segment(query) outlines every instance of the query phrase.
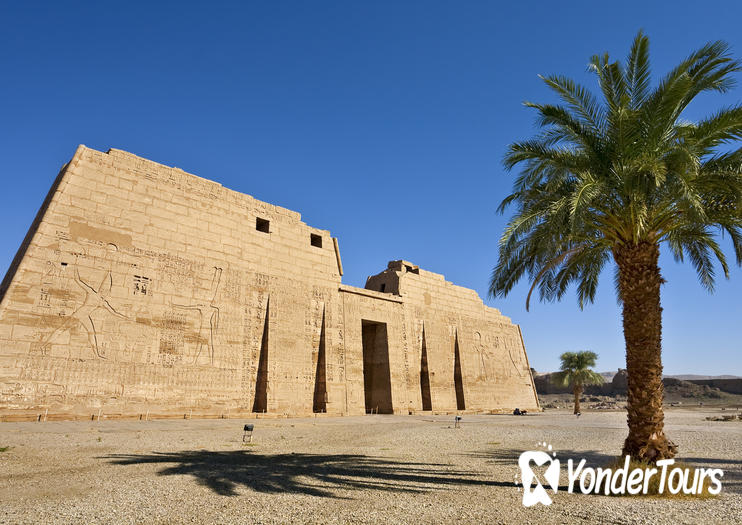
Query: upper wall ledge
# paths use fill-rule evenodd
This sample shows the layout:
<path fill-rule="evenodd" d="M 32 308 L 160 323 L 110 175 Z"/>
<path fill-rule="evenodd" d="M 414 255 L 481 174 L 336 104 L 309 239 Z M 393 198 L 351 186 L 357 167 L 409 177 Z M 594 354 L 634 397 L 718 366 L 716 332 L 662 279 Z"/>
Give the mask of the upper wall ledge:
<path fill-rule="evenodd" d="M 339 285 L 339 291 L 348 293 L 352 293 L 376 299 L 379 299 L 397 303 L 403 303 L 403 299 L 399 296 L 381 292 L 345 285 Z"/>

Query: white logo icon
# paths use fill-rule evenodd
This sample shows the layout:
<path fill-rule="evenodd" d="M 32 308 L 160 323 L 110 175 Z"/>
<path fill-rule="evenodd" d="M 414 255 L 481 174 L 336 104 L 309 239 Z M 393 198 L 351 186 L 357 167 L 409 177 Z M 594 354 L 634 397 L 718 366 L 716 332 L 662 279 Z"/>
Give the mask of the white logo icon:
<path fill-rule="evenodd" d="M 526 451 L 521 454 L 518 461 L 523 487 L 523 506 L 529 507 L 539 503 L 546 505 L 550 505 L 552 500 L 544 486 L 545 484 L 556 493 L 558 489 L 560 468 L 560 462 L 543 451 Z M 530 465 L 532 461 L 536 467 L 540 467 L 548 463 L 549 465 L 543 475 L 544 484 Z"/>

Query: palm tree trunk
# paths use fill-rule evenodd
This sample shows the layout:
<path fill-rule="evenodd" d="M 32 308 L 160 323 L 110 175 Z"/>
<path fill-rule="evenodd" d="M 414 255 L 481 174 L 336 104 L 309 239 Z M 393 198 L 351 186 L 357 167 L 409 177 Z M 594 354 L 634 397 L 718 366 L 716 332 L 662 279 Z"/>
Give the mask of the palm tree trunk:
<path fill-rule="evenodd" d="M 643 242 L 636 245 L 623 245 L 616 248 L 613 253 L 618 269 L 618 287 L 623 306 L 623 327 L 626 346 L 626 355 L 628 391 L 627 415 L 629 434 L 625 441 L 622 454 L 640 460 L 652 462 L 673 457 L 678 447 L 668 440 L 664 433 L 664 416 L 662 406 L 664 394 L 662 379 L 661 344 L 661 324 L 660 287 L 663 282 L 658 264 L 659 246 L 653 243 Z"/>
<path fill-rule="evenodd" d="M 576 414 L 580 413 L 580 398 L 582 391 L 582 387 L 579 385 L 575 385 L 573 389 L 574 397 L 574 414 Z"/>

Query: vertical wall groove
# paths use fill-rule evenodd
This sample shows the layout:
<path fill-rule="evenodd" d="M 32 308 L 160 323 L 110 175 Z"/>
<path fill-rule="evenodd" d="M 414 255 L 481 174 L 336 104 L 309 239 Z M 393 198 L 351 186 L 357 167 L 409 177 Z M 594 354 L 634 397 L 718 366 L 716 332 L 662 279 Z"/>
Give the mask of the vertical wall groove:
<path fill-rule="evenodd" d="M 253 407 L 253 412 L 267 412 L 268 405 L 267 400 L 268 372 L 268 348 L 269 338 L 270 298 L 269 296 L 266 305 L 265 319 L 260 351 L 258 368 L 256 377 L 255 396 Z"/>
<path fill-rule="evenodd" d="M 319 342 L 315 380 L 314 391 L 313 412 L 317 413 L 326 412 L 327 408 L 326 370 L 325 325 L 325 307 L 323 309 L 320 338 Z"/>
<path fill-rule="evenodd" d="M 454 351 L 454 379 L 456 396 L 457 410 L 465 410 L 465 402 L 463 385 L 460 354 L 458 338 L 458 334 L 457 330 L 455 334 Z"/>
<path fill-rule="evenodd" d="M 427 411 L 432 410 L 431 394 L 430 389 L 430 383 L 428 363 L 425 332 L 425 327 L 423 323 L 422 336 L 420 372 L 420 380 L 422 404 L 422 410 Z"/>

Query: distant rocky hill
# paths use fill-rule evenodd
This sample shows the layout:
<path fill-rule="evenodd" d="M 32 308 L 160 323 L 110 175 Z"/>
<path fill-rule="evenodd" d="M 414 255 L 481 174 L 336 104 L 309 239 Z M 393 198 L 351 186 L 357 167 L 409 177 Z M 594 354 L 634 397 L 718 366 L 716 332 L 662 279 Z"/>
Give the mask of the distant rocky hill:
<path fill-rule="evenodd" d="M 730 375 L 718 375 L 714 376 L 708 375 L 684 374 L 686 375 L 671 375 L 665 377 L 672 377 L 678 379 L 689 381 L 700 380 L 735 379 L 742 379 L 742 377 L 738 376 Z"/>
<path fill-rule="evenodd" d="M 664 376 L 663 382 L 667 399 L 695 398 L 720 399 L 723 393 L 730 394 L 742 394 L 742 378 L 734 376 L 694 376 L 690 381 L 673 376 Z M 627 374 L 625 369 L 619 369 L 616 373 L 608 372 L 601 373 L 605 381 L 602 385 L 596 385 L 586 386 L 584 391 L 586 395 L 599 395 L 608 396 L 625 395 L 627 388 Z M 571 393 L 571 388 L 555 385 L 552 381 L 552 373 L 537 374 L 534 370 L 534 382 L 538 393 L 542 395 Z"/>
<path fill-rule="evenodd" d="M 665 375 L 662 377 L 673 378 L 688 381 L 713 380 L 742 379 L 742 376 L 728 375 L 708 375 L 686 374 L 681 374 L 679 375 Z M 616 372 L 612 371 L 608 371 L 604 372 L 599 372 L 606 382 L 611 382 Z"/>

